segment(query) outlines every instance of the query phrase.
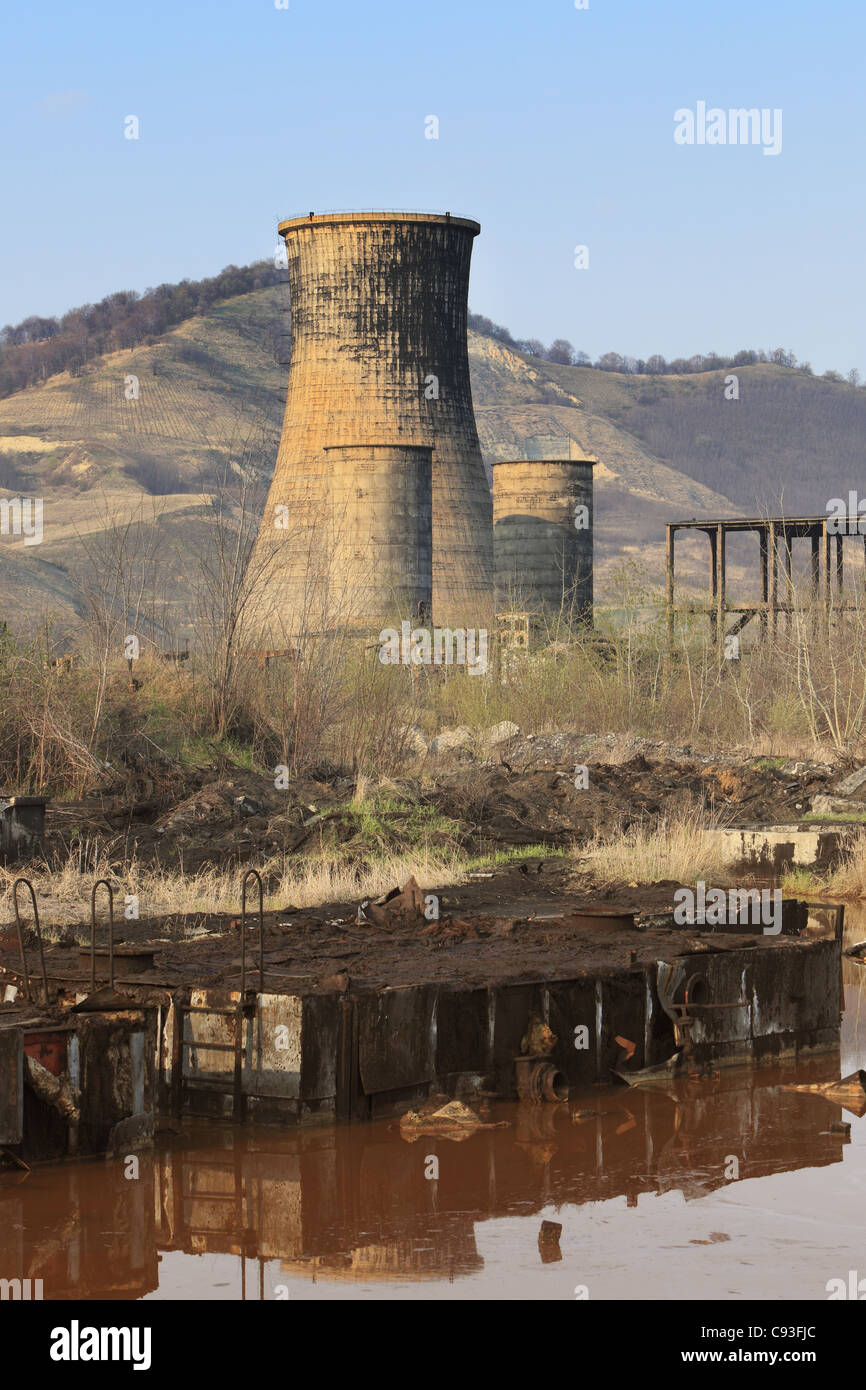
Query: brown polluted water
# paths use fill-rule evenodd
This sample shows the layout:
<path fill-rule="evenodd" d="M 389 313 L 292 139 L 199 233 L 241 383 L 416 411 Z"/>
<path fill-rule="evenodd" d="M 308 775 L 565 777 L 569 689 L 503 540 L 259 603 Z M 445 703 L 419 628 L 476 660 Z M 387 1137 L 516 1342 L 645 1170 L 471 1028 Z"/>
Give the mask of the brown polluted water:
<path fill-rule="evenodd" d="M 786 1091 L 791 1083 L 832 1081 L 866 1065 L 866 967 L 843 957 L 845 1004 L 839 1051 L 803 1066 L 719 1072 L 706 1079 L 650 1088 L 602 1087 L 571 1097 L 567 1104 L 497 1104 L 485 1118 L 508 1123 L 463 1138 L 403 1137 L 397 1120 L 311 1130 L 185 1124 L 183 1135 L 162 1135 L 155 1150 L 132 1159 L 71 1163 L 0 1174 L 0 1278 L 40 1280 L 43 1299 L 488 1299 L 828 1299 L 832 1289 L 866 1280 L 866 1121 L 815 1093 Z M 866 907 L 847 907 L 845 945 L 866 939 Z M 850 1122 L 850 1137 L 831 1127 Z"/>

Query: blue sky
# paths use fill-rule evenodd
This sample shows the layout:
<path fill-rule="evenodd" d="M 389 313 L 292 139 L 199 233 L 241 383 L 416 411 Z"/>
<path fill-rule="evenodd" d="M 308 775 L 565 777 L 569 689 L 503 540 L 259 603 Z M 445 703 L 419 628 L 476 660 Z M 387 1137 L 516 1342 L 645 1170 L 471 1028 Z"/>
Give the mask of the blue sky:
<path fill-rule="evenodd" d="M 291 0 L 284 11 L 268 0 L 128 4 L 48 2 L 8 7 L 2 21 L 4 76 L 0 98 L 4 202 L 0 323 L 64 310 L 117 290 L 203 276 L 274 253 L 277 218 L 313 209 L 420 208 L 476 217 L 483 226 L 474 254 L 471 305 L 523 336 L 567 338 L 594 357 L 608 349 L 640 356 L 785 346 L 820 370 L 866 368 L 862 282 L 866 188 L 864 169 L 866 9 L 861 0 L 729 0 L 722 6 L 686 0 L 591 0 L 584 11 L 567 0 Z M 674 112 L 701 102 L 713 106 L 782 109 L 782 150 L 775 158 L 756 146 L 674 144 Z M 589 246 L 589 270 L 574 269 L 574 247 Z M 127 115 L 139 116 L 140 139 L 123 138 Z M 428 115 L 439 117 L 439 140 L 424 138 Z"/>

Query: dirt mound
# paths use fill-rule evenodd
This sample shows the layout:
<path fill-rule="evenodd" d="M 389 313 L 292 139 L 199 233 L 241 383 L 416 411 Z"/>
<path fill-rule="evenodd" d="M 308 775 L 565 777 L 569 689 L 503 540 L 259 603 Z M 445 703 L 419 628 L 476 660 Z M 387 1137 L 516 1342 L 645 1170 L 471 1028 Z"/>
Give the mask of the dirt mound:
<path fill-rule="evenodd" d="M 429 775 L 392 782 L 359 795 L 353 777 L 291 778 L 283 788 L 267 775 L 233 767 L 217 777 L 213 769 L 195 769 L 170 798 L 127 803 L 108 797 L 48 808 L 49 847 L 62 859 L 76 841 L 88 841 L 90 855 L 109 843 L 121 855 L 193 872 L 204 866 L 232 866 L 286 856 L 331 856 L 362 867 L 386 853 L 407 853 L 422 845 L 454 848 L 473 853 L 535 845 L 566 847 L 626 830 L 631 825 L 698 804 L 730 823 L 789 823 L 807 816 L 813 797 L 826 791 L 833 772 L 814 763 L 776 767 L 771 759 L 736 760 L 654 755 L 646 741 L 630 756 L 615 762 L 593 760 L 590 749 L 611 751 L 612 743 L 567 732 L 524 741 L 504 759 L 455 764 Z"/>

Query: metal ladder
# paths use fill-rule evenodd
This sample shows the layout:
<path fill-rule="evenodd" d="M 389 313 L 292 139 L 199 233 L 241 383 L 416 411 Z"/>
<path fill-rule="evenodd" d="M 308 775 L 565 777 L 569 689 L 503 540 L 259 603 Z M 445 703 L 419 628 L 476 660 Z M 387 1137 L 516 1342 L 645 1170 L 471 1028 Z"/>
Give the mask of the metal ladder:
<path fill-rule="evenodd" d="M 241 937 L 241 989 L 237 1004 L 227 1006 L 193 1005 L 185 1001 L 182 992 L 175 996 L 175 1040 L 172 1059 L 172 1115 L 175 1120 L 180 1118 L 185 1100 L 195 1091 L 220 1090 L 224 1084 L 222 1080 L 208 1081 L 199 1078 L 194 1086 L 184 1076 L 185 1050 L 233 1053 L 232 1118 L 235 1123 L 245 1123 L 247 1118 L 247 1097 L 243 1090 L 244 1040 L 245 1022 L 255 1009 L 255 999 L 249 1000 L 247 996 L 246 967 L 246 902 L 248 881 L 253 877 L 258 885 L 258 911 L 260 938 L 259 959 L 259 994 L 264 990 L 264 974 L 263 884 L 257 870 L 248 870 L 242 884 Z M 231 1043 L 213 1043 L 184 1038 L 186 1018 L 193 1015 L 206 1015 L 231 1019 L 233 1024 Z"/>

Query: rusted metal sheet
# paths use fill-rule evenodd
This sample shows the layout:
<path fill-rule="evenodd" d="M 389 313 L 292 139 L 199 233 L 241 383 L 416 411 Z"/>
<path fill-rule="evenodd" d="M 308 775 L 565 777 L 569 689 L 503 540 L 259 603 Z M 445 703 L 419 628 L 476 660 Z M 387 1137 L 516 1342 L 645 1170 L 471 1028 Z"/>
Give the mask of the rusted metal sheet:
<path fill-rule="evenodd" d="M 551 983 L 547 990 L 547 1022 L 558 1040 L 550 1055 L 551 1060 L 563 1074 L 571 1087 L 576 1088 L 592 1085 L 598 1079 L 599 1061 L 598 1033 L 599 1013 L 595 981 L 585 979 Z"/>
<path fill-rule="evenodd" d="M 383 991 L 377 995 L 362 996 L 357 1002 L 359 1017 L 359 1068 L 364 1091 L 370 1094 L 402 1089 L 432 1081 L 435 1077 L 434 1034 L 433 1022 L 437 991 L 435 986 L 425 985 Z"/>
<path fill-rule="evenodd" d="M 438 997 L 437 1016 L 437 1050 L 436 1071 L 440 1078 L 463 1073 L 483 1073 L 489 1068 L 491 1056 L 490 1015 L 490 997 L 486 989 L 467 991 L 441 989 Z"/>
<path fill-rule="evenodd" d="M 304 998 L 301 1026 L 301 1061 L 300 1098 L 305 1101 L 334 1099 L 337 1092 L 337 1067 L 340 1037 L 341 994 L 328 995 L 309 995 Z"/>
<path fill-rule="evenodd" d="M 516 1095 L 515 1057 L 521 1054 L 523 1037 L 532 1016 L 547 1020 L 547 1002 L 544 986 L 538 983 L 527 983 L 497 988 L 492 992 L 493 1062 L 496 1089 L 504 1095 Z"/>
<path fill-rule="evenodd" d="M 55 1077 L 60 1077 L 67 1069 L 68 1044 L 71 1030 L 67 1027 L 32 1030 L 28 1029 L 24 1036 L 24 1052 L 38 1062 Z"/>
<path fill-rule="evenodd" d="M 759 1060 L 769 1056 L 793 1055 L 807 1049 L 828 1046 L 838 1035 L 841 1006 L 838 943 L 832 940 L 812 940 L 787 950 L 757 946 L 747 949 L 689 954 L 657 965 L 657 991 L 663 1007 L 666 1001 L 680 1021 L 686 1016 L 690 1046 L 696 1062 L 712 1062 L 717 1065 Z"/>
<path fill-rule="evenodd" d="M 637 1069 L 643 1066 L 646 1029 L 646 983 L 643 971 L 638 970 L 625 974 L 609 975 L 597 981 L 595 988 L 598 1017 L 602 1020 L 601 1037 L 598 1056 L 598 1080 L 608 1080 L 614 1068 Z"/>
<path fill-rule="evenodd" d="M 301 1075 L 303 1001 L 298 995 L 257 994 L 254 1016 L 245 1020 L 245 1040 L 243 1078 L 243 1090 L 249 1096 L 274 1097 L 295 1099 L 299 1096 Z"/>
<path fill-rule="evenodd" d="M 130 1011 L 106 1014 L 84 1013 L 77 1018 L 77 1059 L 75 1064 L 81 1096 L 81 1118 L 79 1134 L 79 1152 L 84 1153 L 124 1152 L 152 1141 L 154 1120 L 155 1016 L 153 1012 Z"/>
<path fill-rule="evenodd" d="M 4 1028 L 0 1032 L 0 1145 L 19 1145 L 23 1138 L 23 1035 L 21 1030 Z"/>
<path fill-rule="evenodd" d="M 0 800 L 0 853 L 6 860 L 17 860 L 31 858 L 40 850 L 44 835 L 45 813 L 48 798 L 36 796 L 2 796 Z"/>

